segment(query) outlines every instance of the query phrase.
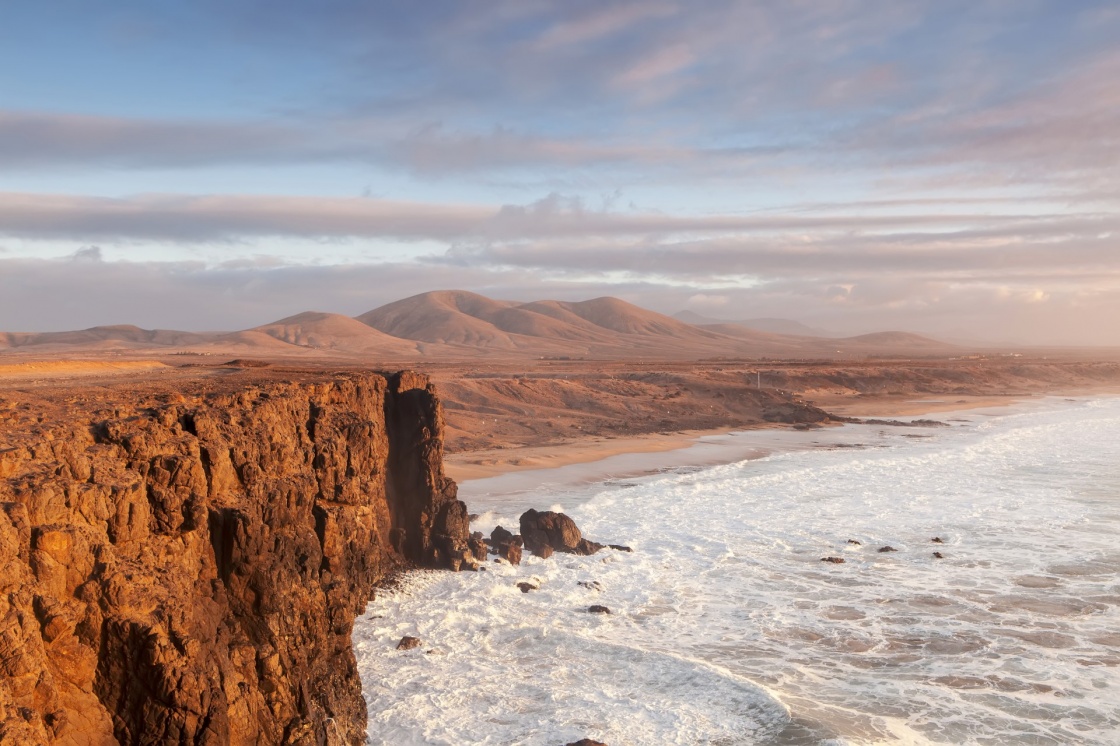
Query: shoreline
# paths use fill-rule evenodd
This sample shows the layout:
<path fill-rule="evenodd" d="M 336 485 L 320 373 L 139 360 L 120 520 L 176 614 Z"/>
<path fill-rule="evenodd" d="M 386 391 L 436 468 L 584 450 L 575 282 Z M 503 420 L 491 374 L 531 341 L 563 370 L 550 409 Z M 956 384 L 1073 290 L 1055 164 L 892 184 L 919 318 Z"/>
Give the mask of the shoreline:
<path fill-rule="evenodd" d="M 861 422 L 802 430 L 783 425 L 746 428 L 726 428 L 589 441 L 581 443 L 544 446 L 509 451 L 535 453 L 534 461 L 510 465 L 488 464 L 477 467 L 478 477 L 458 479 L 459 495 L 474 513 L 489 514 L 512 507 L 523 508 L 526 498 L 560 486 L 576 504 L 592 496 L 601 482 L 637 478 L 673 470 L 716 466 L 764 458 L 775 453 L 815 449 L 865 448 L 869 439 L 867 430 L 857 430 Z M 1029 405 L 1076 397 L 1082 399 L 1120 396 L 1119 390 L 1022 396 L 1014 398 L 973 397 L 969 405 L 905 411 L 876 409 L 865 419 L 926 419 L 923 415 L 938 414 L 950 423 L 959 415 L 990 417 L 1009 413 L 1016 407 L 1025 411 Z M 898 428 L 899 434 L 911 438 L 929 437 L 920 429 Z M 878 427 L 880 433 L 894 431 L 895 427 L 871 424 L 863 427 Z M 450 474 L 472 471 L 455 469 Z"/>
<path fill-rule="evenodd" d="M 688 450 L 709 440 L 736 433 L 777 432 L 800 432 L 785 424 L 766 423 L 723 427 L 701 430 L 685 430 L 616 437 L 589 437 L 564 443 L 492 449 L 444 454 L 445 473 L 458 483 L 495 479 L 506 475 L 529 471 L 542 472 L 571 466 L 592 464 L 629 455 L 638 456 Z M 816 401 L 817 405 L 838 416 L 869 418 L 915 418 L 927 415 L 1016 406 L 1026 400 L 1036 400 L 1043 397 L 1026 393 L 1004 396 L 968 396 L 956 395 L 942 399 L 917 400 L 880 398 L 831 402 Z M 632 476 L 640 472 L 615 473 L 609 469 L 597 469 L 604 476 Z"/>

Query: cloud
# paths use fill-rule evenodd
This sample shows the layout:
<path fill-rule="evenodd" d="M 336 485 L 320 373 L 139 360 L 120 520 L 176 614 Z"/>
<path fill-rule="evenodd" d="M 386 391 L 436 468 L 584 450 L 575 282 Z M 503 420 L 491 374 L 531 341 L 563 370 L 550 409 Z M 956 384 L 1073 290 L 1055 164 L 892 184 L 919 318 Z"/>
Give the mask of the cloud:
<path fill-rule="evenodd" d="M 67 167 L 97 165 L 124 168 L 160 168 L 309 160 L 327 156 L 338 157 L 326 143 L 315 143 L 310 134 L 293 127 L 263 122 L 187 121 L 126 118 L 59 113 L 0 110 L 0 167 L 19 169 L 59 166 Z"/>
<path fill-rule="evenodd" d="M 580 197 L 553 194 L 528 204 L 503 206 L 407 202 L 379 199 L 244 195 L 145 195 L 117 198 L 11 193 L 0 193 L 0 235 L 36 240 L 145 240 L 185 242 L 250 241 L 267 237 L 312 238 L 372 238 L 402 241 L 442 241 L 452 246 L 449 262 L 495 261 L 558 267 L 573 262 L 607 269 L 637 247 L 677 271 L 703 270 L 706 262 L 719 262 L 728 271 L 747 258 L 781 262 L 827 261 L 836 246 L 858 243 L 866 248 L 858 253 L 874 263 L 889 260 L 892 254 L 929 262 L 940 256 L 955 261 L 953 247 L 973 248 L 988 240 L 1008 250 L 1015 244 L 1062 239 L 1071 245 L 1110 244 L 1110 236 L 1120 231 L 1120 215 L 1105 213 L 1053 213 L 1028 215 L 969 211 L 848 214 L 719 214 L 698 216 L 588 208 Z"/>
<path fill-rule="evenodd" d="M 101 248 L 97 246 L 87 246 L 77 250 L 71 255 L 71 259 L 76 262 L 99 262 L 103 261 L 102 252 Z"/>

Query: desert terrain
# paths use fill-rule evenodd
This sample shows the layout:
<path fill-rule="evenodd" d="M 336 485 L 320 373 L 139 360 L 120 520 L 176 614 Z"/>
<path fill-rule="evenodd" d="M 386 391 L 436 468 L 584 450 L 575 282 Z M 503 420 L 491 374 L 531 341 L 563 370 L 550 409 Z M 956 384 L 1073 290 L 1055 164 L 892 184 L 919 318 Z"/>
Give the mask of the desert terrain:
<path fill-rule="evenodd" d="M 778 333 L 696 317 L 691 324 L 608 297 L 575 303 L 552 301 L 516 303 L 459 291 L 438 291 L 402 300 L 354 317 L 310 311 L 247 330 L 203 333 L 119 326 L 50 333 L 0 333 L 0 386 L 10 397 L 43 386 L 96 387 L 125 378 L 164 380 L 231 376 L 268 367 L 270 376 L 298 376 L 307 370 L 372 370 L 421 369 L 433 378 L 444 401 L 448 474 L 460 480 L 517 470 L 599 459 L 619 452 L 677 449 L 699 434 L 757 427 L 826 426 L 848 417 L 897 416 L 1010 403 L 1032 396 L 1120 392 L 1120 349 L 981 349 L 958 346 L 904 332 L 890 331 L 845 338 Z M 765 318 L 767 328 L 814 330 Z"/>

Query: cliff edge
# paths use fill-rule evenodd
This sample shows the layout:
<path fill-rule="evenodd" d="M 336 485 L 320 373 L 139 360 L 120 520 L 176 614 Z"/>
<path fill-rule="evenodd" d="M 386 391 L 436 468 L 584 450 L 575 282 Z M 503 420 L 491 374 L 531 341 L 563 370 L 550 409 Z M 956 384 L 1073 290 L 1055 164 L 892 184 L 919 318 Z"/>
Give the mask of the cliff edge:
<path fill-rule="evenodd" d="M 415 374 L 253 372 L 207 374 L 170 384 L 116 383 L 95 387 L 0 392 L 0 742 L 26 744 L 357 744 L 365 741 L 366 713 L 351 645 L 351 628 L 379 581 L 405 565 L 441 566 L 467 545 L 467 514 L 442 466 L 443 426 L 438 396 L 426 377 Z"/>

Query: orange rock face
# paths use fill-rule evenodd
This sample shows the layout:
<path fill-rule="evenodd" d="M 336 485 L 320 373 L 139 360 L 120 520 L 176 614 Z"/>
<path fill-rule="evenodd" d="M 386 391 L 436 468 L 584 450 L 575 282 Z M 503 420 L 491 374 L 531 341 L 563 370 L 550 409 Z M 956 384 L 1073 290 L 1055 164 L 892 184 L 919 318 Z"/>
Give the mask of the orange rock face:
<path fill-rule="evenodd" d="M 407 372 L 393 376 L 270 372 L 205 377 L 167 384 L 112 384 L 106 387 L 0 391 L 0 742 L 26 744 L 305 744 L 364 743 L 366 714 L 350 640 L 352 624 L 386 574 L 411 565 L 445 566 L 468 549 L 467 513 L 442 469 L 442 422 L 438 398 L 425 377 Z"/>

